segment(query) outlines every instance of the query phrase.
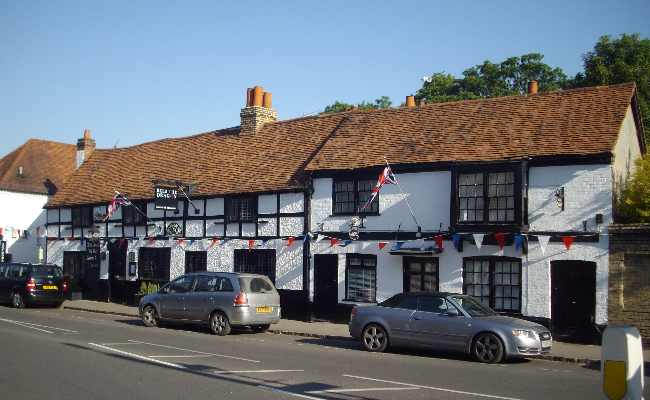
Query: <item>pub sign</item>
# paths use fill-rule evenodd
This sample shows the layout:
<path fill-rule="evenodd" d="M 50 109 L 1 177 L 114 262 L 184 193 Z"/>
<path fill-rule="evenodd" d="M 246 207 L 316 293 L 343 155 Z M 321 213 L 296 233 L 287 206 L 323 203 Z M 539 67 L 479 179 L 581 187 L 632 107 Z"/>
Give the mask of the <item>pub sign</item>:
<path fill-rule="evenodd" d="M 178 189 L 176 188 L 163 187 L 157 186 L 155 189 L 155 209 L 174 210 L 178 210 Z"/>

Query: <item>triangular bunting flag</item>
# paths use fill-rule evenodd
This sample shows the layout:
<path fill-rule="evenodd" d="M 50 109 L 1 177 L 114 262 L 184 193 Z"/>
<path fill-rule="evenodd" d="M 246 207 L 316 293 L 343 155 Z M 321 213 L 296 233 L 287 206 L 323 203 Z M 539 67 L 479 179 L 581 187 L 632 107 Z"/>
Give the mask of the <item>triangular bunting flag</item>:
<path fill-rule="evenodd" d="M 252 248 L 253 248 L 255 244 L 255 240 L 250 240 L 249 239 L 248 244 L 249 254 Z"/>
<path fill-rule="evenodd" d="M 227 238 L 223 238 L 221 244 L 220 242 L 220 246 L 222 246 L 231 239 Z"/>
<path fill-rule="evenodd" d="M 286 240 L 288 240 L 288 243 L 284 246 L 286 247 L 290 247 L 292 245 L 296 238 L 294 237 L 290 237 Z"/>
<path fill-rule="evenodd" d="M 40 227 L 36 227 L 37 237 L 39 235 Z"/>
<path fill-rule="evenodd" d="M 543 254 L 544 254 L 548 244 L 549 240 L 550 240 L 550 236 L 543 235 L 543 236 L 538 235 L 538 239 L 542 253 Z"/>
<path fill-rule="evenodd" d="M 308 237 L 308 235 L 304 235 L 303 242 L 306 242 Z"/>
<path fill-rule="evenodd" d="M 424 239 L 420 239 L 416 241 L 415 242 L 414 246 L 420 249 L 423 249 L 425 247 L 425 243 Z"/>
<path fill-rule="evenodd" d="M 83 236 L 79 238 L 80 242 L 80 245 L 83 246 L 84 242 L 84 238 Z"/>
<path fill-rule="evenodd" d="M 367 242 L 362 242 L 362 250 L 365 250 L 369 245 L 370 247 L 371 242 L 365 241 Z"/>
<path fill-rule="evenodd" d="M 351 244 L 352 243 L 354 242 L 350 240 L 346 240 L 344 243 L 345 244 L 339 245 L 341 247 L 345 247 Z"/>
<path fill-rule="evenodd" d="M 265 244 L 270 240 L 268 239 L 263 239 L 261 244 L 263 245 Z"/>
<path fill-rule="evenodd" d="M 440 249 L 441 250 L 443 250 L 443 236 L 441 235 L 434 237 L 434 240 L 437 245 Z"/>
<path fill-rule="evenodd" d="M 526 236 L 524 236 L 526 235 L 516 234 L 514 235 L 515 239 L 516 250 L 520 250 L 519 249 L 523 242 Z"/>
<path fill-rule="evenodd" d="M 211 248 L 216 244 L 219 239 L 218 238 L 214 238 L 213 237 L 212 242 L 209 246 L 209 248 Z"/>
<path fill-rule="evenodd" d="M 571 245 L 574 241 L 576 237 L 574 236 L 562 236 L 563 240 L 567 249 L 567 251 L 569 250 Z"/>
<path fill-rule="evenodd" d="M 484 234 L 474 234 L 473 236 L 477 247 L 480 252 L 484 236 Z"/>
<path fill-rule="evenodd" d="M 184 240 L 183 238 L 179 238 L 178 240 L 178 244 L 181 245 L 183 244 Z"/>
<path fill-rule="evenodd" d="M 379 251 L 381 251 L 388 243 L 389 242 L 379 242 Z"/>
<path fill-rule="evenodd" d="M 399 242 L 396 242 L 396 244 L 397 245 L 393 246 L 392 250 L 397 250 L 399 249 L 403 246 L 405 242 L 403 241 Z"/>
<path fill-rule="evenodd" d="M 76 239 L 72 237 L 71 237 L 67 239 L 70 241 L 74 241 Z"/>
<path fill-rule="evenodd" d="M 457 233 L 453 234 L 452 233 L 452 238 L 454 245 L 455 249 L 458 249 L 458 247 L 462 238 L 462 235 L 460 234 L 455 234 Z"/>
<path fill-rule="evenodd" d="M 331 237 L 330 243 L 330 247 L 334 246 L 339 240 L 340 239 L 332 238 Z"/>
<path fill-rule="evenodd" d="M 118 248 L 121 248 L 124 243 L 127 240 L 125 239 L 120 239 L 119 242 L 119 244 Z"/>
<path fill-rule="evenodd" d="M 191 239 L 190 242 L 190 246 L 192 246 L 194 244 L 196 239 Z"/>
<path fill-rule="evenodd" d="M 320 234 L 319 234 L 316 240 L 316 243 L 318 243 L 324 239 L 325 237 L 324 235 Z"/>
<path fill-rule="evenodd" d="M 153 238 L 154 237 L 150 236 L 149 235 L 148 240 L 149 245 L 151 245 L 153 242 Z"/>
<path fill-rule="evenodd" d="M 50 245 L 55 239 L 54 237 L 48 237 L 48 245 Z"/>
<path fill-rule="evenodd" d="M 494 235 L 497 241 L 497 242 L 501 249 L 502 251 L 505 242 L 505 238 L 506 234 L 504 233 L 495 233 Z"/>

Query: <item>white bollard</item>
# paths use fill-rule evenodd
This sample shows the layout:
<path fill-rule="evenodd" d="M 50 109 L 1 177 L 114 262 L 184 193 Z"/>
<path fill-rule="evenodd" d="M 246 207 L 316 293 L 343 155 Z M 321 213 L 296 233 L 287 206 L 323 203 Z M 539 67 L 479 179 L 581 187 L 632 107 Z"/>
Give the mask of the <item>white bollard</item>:
<path fill-rule="evenodd" d="M 636 327 L 626 325 L 615 325 L 609 327 L 604 331 L 602 339 L 601 368 L 601 377 L 603 384 L 603 400 L 643 400 L 643 390 L 644 367 L 641 335 Z"/>

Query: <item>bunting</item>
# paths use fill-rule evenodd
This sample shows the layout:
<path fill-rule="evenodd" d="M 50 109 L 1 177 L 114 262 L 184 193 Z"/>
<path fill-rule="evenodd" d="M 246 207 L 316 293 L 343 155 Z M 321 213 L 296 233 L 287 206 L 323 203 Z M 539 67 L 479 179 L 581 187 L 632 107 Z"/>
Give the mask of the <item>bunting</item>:
<path fill-rule="evenodd" d="M 288 243 L 284 246 L 286 247 L 290 247 L 292 245 L 296 238 L 295 237 L 291 237 L 289 238 L 288 239 Z"/>
<path fill-rule="evenodd" d="M 497 242 L 500 247 L 501 250 L 503 250 L 503 247 L 505 242 L 505 238 L 506 234 L 504 233 L 495 233 L 494 236 L 496 238 Z"/>
<path fill-rule="evenodd" d="M 483 239 L 485 235 L 483 234 L 474 234 L 473 236 L 477 247 L 480 253 L 480 250 L 482 246 Z"/>
<path fill-rule="evenodd" d="M 452 233 L 452 238 L 454 245 L 455 249 L 458 250 L 459 245 L 463 235 L 455 233 L 453 235 Z"/>
<path fill-rule="evenodd" d="M 250 253 L 255 244 L 255 240 L 249 240 L 248 243 L 248 249 L 249 253 Z"/>
<path fill-rule="evenodd" d="M 542 251 L 542 254 L 545 254 L 545 251 L 547 247 L 548 243 L 550 239 L 550 236 L 542 235 L 537 235 L 538 239 L 541 251 Z"/>
<path fill-rule="evenodd" d="M 401 248 L 405 243 L 404 241 L 400 241 L 395 243 L 397 244 L 391 248 L 393 249 L 390 250 L 397 250 Z"/>
<path fill-rule="evenodd" d="M 515 239 L 515 244 L 517 252 L 518 251 L 524 240 L 526 236 L 525 235 L 517 234 L 516 234 L 514 235 Z"/>
<path fill-rule="evenodd" d="M 332 238 L 331 237 L 330 243 L 330 247 L 334 246 L 339 240 L 340 239 Z"/>
<path fill-rule="evenodd" d="M 379 251 L 380 251 L 390 242 L 379 242 Z"/>
<path fill-rule="evenodd" d="M 209 248 L 211 248 L 217 243 L 219 239 L 218 238 L 214 238 L 213 237 L 212 242 L 209 246 Z"/>
<path fill-rule="evenodd" d="M 574 241 L 576 237 L 577 236 L 564 236 L 562 237 L 568 252 L 569 250 L 571 245 Z"/>
<path fill-rule="evenodd" d="M 435 236 L 434 239 L 435 242 L 440 249 L 441 250 L 443 250 L 443 236 L 441 235 L 437 236 Z"/>

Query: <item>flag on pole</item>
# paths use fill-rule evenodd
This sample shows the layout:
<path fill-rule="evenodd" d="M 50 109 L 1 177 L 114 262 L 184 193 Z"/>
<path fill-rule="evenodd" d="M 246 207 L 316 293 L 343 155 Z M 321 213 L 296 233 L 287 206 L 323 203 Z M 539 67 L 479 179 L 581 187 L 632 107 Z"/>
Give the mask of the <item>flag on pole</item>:
<path fill-rule="evenodd" d="M 386 163 L 386 167 L 381 174 L 375 187 L 372 191 L 369 200 L 364 204 L 364 209 L 370 206 L 372 202 L 377 195 L 382 186 L 386 183 L 395 184 L 397 183 L 390 167 L 388 163 Z"/>
<path fill-rule="evenodd" d="M 102 222 L 107 220 L 119 207 L 121 205 L 127 206 L 131 205 L 131 202 L 129 201 L 122 195 L 118 192 L 115 196 L 111 202 L 108 207 L 108 212 L 104 218 L 103 217 Z"/>

